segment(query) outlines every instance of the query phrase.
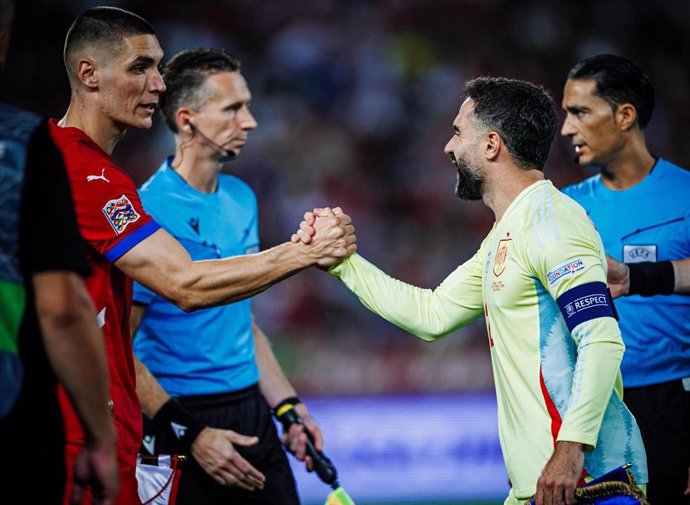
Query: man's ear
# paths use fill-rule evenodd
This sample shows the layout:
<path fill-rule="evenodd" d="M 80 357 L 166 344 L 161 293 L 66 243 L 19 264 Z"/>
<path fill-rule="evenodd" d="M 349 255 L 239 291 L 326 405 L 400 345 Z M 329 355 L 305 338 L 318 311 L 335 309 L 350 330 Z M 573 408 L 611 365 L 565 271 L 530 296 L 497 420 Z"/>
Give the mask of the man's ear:
<path fill-rule="evenodd" d="M 193 123 L 194 112 L 190 109 L 185 107 L 181 107 L 176 111 L 175 118 L 176 124 L 179 132 L 191 135 L 194 131 L 194 121 Z"/>
<path fill-rule="evenodd" d="M 619 105 L 615 113 L 616 122 L 618 123 L 619 127 L 622 131 L 627 131 L 636 125 L 638 116 L 636 109 L 632 104 L 628 103 L 623 103 L 625 104 Z"/>
<path fill-rule="evenodd" d="M 98 88 L 98 78 L 99 76 L 95 62 L 89 58 L 81 58 L 77 64 L 77 77 L 82 84 L 89 88 Z"/>
<path fill-rule="evenodd" d="M 483 154 L 486 159 L 490 161 L 494 161 L 498 156 L 502 148 L 503 141 L 501 136 L 496 132 L 490 131 L 484 135 L 484 139 L 482 140 L 484 148 L 483 150 Z"/>

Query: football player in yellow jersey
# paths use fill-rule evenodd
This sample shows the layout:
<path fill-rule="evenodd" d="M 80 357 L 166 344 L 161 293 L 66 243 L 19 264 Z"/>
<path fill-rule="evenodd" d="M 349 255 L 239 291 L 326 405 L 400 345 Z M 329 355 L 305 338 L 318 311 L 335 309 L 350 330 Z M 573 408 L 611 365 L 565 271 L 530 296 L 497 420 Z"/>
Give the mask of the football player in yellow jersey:
<path fill-rule="evenodd" d="M 458 172 L 456 192 L 461 199 L 482 200 L 495 214 L 496 223 L 474 256 L 451 273 L 435 290 L 423 289 L 395 280 L 356 254 L 328 270 L 350 288 L 369 309 L 426 341 L 436 340 L 485 314 L 498 403 L 499 433 L 504 459 L 512 485 L 506 504 L 523 504 L 536 494 L 537 505 L 576 504 L 574 489 L 628 462 L 638 483 L 647 483 L 646 458 L 637 423 L 623 403 L 620 366 L 624 347 L 606 284 L 606 262 L 601 240 L 583 209 L 544 178 L 543 169 L 555 133 L 557 120 L 553 101 L 543 89 L 527 82 L 501 78 L 479 78 L 466 83 L 466 97 L 453 124 L 453 136 L 444 148 Z M 314 233 L 312 225 L 317 217 L 335 212 L 327 209 L 308 213 L 293 240 L 308 242 Z"/>

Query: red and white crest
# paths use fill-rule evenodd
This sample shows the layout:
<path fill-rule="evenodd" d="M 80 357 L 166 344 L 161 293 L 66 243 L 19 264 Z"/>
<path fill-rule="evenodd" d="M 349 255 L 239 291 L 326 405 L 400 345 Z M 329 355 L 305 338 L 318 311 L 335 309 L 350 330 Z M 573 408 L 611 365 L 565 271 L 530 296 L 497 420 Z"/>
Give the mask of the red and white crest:
<path fill-rule="evenodd" d="M 505 269 L 509 247 L 510 243 L 512 239 L 508 238 L 499 240 L 498 247 L 496 252 L 494 261 L 493 272 L 495 276 L 500 276 Z"/>

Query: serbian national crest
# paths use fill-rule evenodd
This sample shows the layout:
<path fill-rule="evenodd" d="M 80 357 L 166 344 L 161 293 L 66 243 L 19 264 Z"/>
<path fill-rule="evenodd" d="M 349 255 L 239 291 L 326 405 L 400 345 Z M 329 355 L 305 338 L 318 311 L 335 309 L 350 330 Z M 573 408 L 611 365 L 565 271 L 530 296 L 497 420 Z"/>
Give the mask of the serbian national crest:
<path fill-rule="evenodd" d="M 498 246 L 495 257 L 493 272 L 495 276 L 500 276 L 505 269 L 510 242 L 513 239 L 507 238 L 499 240 Z"/>
<path fill-rule="evenodd" d="M 141 216 L 137 213 L 129 199 L 123 194 L 120 198 L 108 201 L 102 210 L 112 227 L 118 235 L 122 233 L 129 223 L 136 222 Z"/>

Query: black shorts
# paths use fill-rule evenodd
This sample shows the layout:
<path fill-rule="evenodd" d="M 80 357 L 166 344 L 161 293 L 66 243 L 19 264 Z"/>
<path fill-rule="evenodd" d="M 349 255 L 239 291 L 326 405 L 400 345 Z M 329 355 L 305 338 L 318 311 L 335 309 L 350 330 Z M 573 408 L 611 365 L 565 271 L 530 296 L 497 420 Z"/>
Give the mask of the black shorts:
<path fill-rule="evenodd" d="M 682 495 L 688 484 L 688 470 L 690 466 L 690 393 L 684 390 L 681 380 L 641 387 L 629 388 L 624 389 L 624 401 L 637 420 L 646 450 L 649 474 L 649 483 L 647 489 L 648 499 L 651 505 L 663 505 L 690 504 L 690 498 Z"/>
<path fill-rule="evenodd" d="M 229 429 L 243 435 L 259 437 L 259 443 L 251 447 L 235 446 L 236 450 L 251 464 L 266 476 L 266 481 L 263 490 L 247 491 L 237 487 L 223 486 L 211 478 L 196 462 L 193 457 L 189 457 L 183 468 L 178 491 L 177 505 L 216 505 L 220 504 L 275 505 L 299 505 L 299 501 L 295 481 L 286 455 L 274 424 L 269 406 L 256 385 L 246 389 L 226 394 L 183 397 L 177 399 L 195 418 L 205 425 L 216 428 Z M 146 434 L 155 434 L 155 448 L 157 453 L 169 453 L 173 451 L 166 434 L 153 433 L 149 429 Z"/>

